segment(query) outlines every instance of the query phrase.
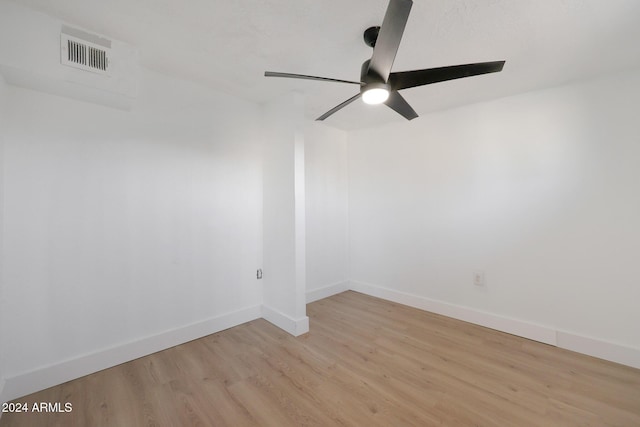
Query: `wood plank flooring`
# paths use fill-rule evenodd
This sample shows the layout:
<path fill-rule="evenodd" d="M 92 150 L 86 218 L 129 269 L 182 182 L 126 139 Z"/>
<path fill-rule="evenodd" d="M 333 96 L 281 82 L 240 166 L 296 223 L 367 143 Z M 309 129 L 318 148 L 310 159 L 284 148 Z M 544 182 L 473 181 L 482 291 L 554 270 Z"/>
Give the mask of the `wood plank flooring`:
<path fill-rule="evenodd" d="M 308 305 L 311 332 L 296 339 L 261 319 L 21 398 L 17 402 L 69 402 L 74 406 L 71 413 L 4 414 L 0 422 L 1 427 L 34 426 L 335 426 L 640 426 L 640 371 L 437 315 L 352 292 L 346 292 Z"/>

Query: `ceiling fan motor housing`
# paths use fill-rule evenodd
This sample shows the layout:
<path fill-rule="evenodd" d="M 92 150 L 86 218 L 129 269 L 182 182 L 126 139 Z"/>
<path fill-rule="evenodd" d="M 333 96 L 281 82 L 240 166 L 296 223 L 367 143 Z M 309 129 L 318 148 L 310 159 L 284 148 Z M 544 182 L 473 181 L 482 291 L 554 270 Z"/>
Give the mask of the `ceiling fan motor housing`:
<path fill-rule="evenodd" d="M 360 81 L 366 85 L 367 84 L 376 82 L 377 83 L 385 83 L 383 79 L 379 76 L 372 70 L 370 70 L 370 60 L 367 60 L 362 63 L 361 70 Z"/>

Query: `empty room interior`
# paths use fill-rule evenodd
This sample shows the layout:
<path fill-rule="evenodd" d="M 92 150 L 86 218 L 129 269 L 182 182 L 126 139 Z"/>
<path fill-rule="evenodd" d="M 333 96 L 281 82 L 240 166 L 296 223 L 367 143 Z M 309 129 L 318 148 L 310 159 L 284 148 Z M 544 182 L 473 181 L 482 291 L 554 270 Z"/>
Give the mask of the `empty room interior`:
<path fill-rule="evenodd" d="M 640 426 L 640 3 L 636 0 L 520 0 L 186 1 L 0 0 L 0 426 Z"/>

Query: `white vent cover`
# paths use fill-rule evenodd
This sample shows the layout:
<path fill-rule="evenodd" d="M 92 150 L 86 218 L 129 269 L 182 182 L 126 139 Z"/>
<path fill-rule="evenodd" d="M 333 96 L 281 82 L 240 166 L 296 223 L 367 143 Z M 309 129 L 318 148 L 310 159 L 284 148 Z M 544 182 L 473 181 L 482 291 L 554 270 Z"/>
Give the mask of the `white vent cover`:
<path fill-rule="evenodd" d="M 84 70 L 102 74 L 109 74 L 109 59 L 110 49 L 91 42 L 65 33 L 61 33 L 61 64 Z"/>

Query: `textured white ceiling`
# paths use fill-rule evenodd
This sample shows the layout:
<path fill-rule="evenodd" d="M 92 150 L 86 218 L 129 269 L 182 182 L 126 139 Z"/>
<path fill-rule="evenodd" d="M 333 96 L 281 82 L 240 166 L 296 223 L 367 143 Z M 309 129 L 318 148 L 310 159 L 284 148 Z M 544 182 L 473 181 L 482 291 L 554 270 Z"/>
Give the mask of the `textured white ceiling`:
<path fill-rule="evenodd" d="M 189 79 L 258 102 L 266 101 L 292 90 L 299 90 L 306 95 L 306 116 L 314 118 L 356 93 L 358 87 L 343 84 L 262 77 L 265 70 L 317 75 L 358 81 L 361 63 L 370 57 L 372 51 L 362 41 L 362 33 L 368 26 L 381 25 L 388 0 L 110 0 L 16 0 L 21 3 L 83 28 L 129 43 L 139 48 L 143 65 L 167 74 Z M 504 72 L 405 90 L 402 94 L 419 114 L 560 84 L 618 70 L 640 67 L 640 0 L 415 0 L 394 67 L 398 71 L 495 60 L 507 60 Z M 405 119 L 383 106 L 369 106 L 357 101 L 326 120 L 327 124 L 344 129 L 358 129 Z"/>

